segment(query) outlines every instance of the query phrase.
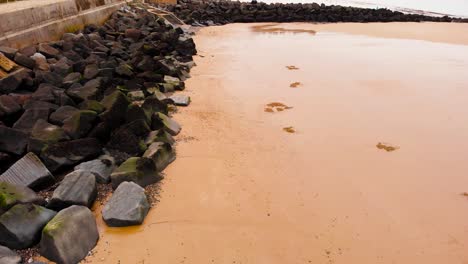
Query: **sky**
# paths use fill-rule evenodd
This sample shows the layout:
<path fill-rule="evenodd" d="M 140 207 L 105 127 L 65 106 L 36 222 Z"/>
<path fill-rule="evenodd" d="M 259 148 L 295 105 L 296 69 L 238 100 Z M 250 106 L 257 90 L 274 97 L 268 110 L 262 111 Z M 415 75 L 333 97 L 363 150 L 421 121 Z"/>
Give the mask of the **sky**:
<path fill-rule="evenodd" d="M 299 2 L 303 3 L 312 2 L 331 4 L 347 5 L 365 7 L 389 7 L 387 8 L 398 7 L 405 8 L 416 9 L 453 15 L 468 17 L 468 0 L 314 0 L 261 0 L 264 2 Z"/>

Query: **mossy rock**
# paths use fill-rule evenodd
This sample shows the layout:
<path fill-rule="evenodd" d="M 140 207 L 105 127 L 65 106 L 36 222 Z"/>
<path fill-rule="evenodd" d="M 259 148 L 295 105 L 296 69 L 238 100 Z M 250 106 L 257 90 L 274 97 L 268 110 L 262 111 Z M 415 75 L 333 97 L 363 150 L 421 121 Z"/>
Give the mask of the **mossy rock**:
<path fill-rule="evenodd" d="M 92 213 L 87 207 L 74 205 L 61 211 L 43 228 L 39 248 L 41 255 L 52 261 L 59 263 L 78 263 L 88 255 L 88 252 L 94 248 L 99 238 L 96 222 Z"/>
<path fill-rule="evenodd" d="M 69 118 L 64 121 L 63 128 L 73 139 L 83 138 L 90 130 L 93 126 L 94 122 L 97 117 L 97 113 L 93 111 L 89 110 L 82 110 L 75 113 Z"/>
<path fill-rule="evenodd" d="M 23 249 L 32 246 L 39 241 L 41 230 L 47 223 L 51 219 L 55 216 L 56 212 L 37 205 L 29 204 L 17 204 L 5 213 L 0 216 L 0 243 L 14 249 Z"/>
<path fill-rule="evenodd" d="M 157 169 L 159 172 L 165 169 L 168 165 L 174 161 L 176 157 L 173 149 L 171 145 L 167 143 L 159 142 L 153 142 L 148 148 L 142 156 L 148 158 L 152 159 L 155 164 Z"/>
<path fill-rule="evenodd" d="M 86 100 L 80 104 L 80 108 L 83 110 L 88 110 L 93 111 L 99 114 L 100 113 L 104 112 L 105 108 L 101 103 L 95 100 Z"/>
<path fill-rule="evenodd" d="M 181 126 L 175 121 L 166 115 L 162 113 L 156 113 L 156 117 L 162 122 L 164 130 L 166 131 L 173 136 L 174 136 L 180 133 L 181 129 Z"/>
<path fill-rule="evenodd" d="M 161 130 L 155 130 L 150 132 L 145 140 L 146 145 L 150 145 L 154 142 L 160 142 L 167 143 L 171 145 L 172 145 L 175 143 L 175 139 L 167 132 L 163 129 L 159 129 Z"/>
<path fill-rule="evenodd" d="M 0 181 L 0 215 L 12 207 L 17 204 L 32 203 L 42 205 L 46 202 L 40 197 L 32 190 L 27 187 L 11 184 L 6 182 Z"/>
<path fill-rule="evenodd" d="M 118 187 L 120 183 L 127 181 L 133 182 L 143 187 L 156 182 L 161 179 L 157 172 L 156 167 L 152 159 L 141 157 L 131 157 L 121 164 L 111 175 L 111 182 L 114 189 Z"/>
<path fill-rule="evenodd" d="M 116 91 L 111 94 L 105 97 L 101 102 L 101 103 L 105 108 L 107 110 L 100 114 L 100 118 L 105 122 L 110 129 L 114 129 L 120 126 L 124 120 L 128 105 L 130 104 L 130 100 L 126 96 L 126 95 L 119 91 Z"/>
<path fill-rule="evenodd" d="M 28 145 L 28 152 L 33 152 L 38 154 L 49 144 L 67 140 L 70 139 L 65 130 L 58 126 L 50 124 L 44 120 L 40 119 L 35 124 L 32 130 Z"/>

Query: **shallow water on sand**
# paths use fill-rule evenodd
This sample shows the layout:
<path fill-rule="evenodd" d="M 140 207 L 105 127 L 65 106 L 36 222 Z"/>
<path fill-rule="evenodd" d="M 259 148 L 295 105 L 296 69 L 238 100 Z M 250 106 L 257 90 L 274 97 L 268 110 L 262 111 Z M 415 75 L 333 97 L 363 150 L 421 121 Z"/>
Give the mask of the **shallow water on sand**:
<path fill-rule="evenodd" d="M 468 44 L 463 38 L 467 28 L 449 24 L 397 24 L 339 25 L 286 24 L 268 26 L 264 32 L 245 23 L 200 29 L 195 38 L 199 54 L 185 93 L 192 97 L 193 104 L 174 116 L 184 126 L 177 145 L 178 158 L 166 171 L 159 203 L 152 209 L 143 226 L 124 230 L 107 228 L 100 224 L 102 236 L 94 256 L 88 259 L 94 263 L 296 263 L 435 263 L 468 263 L 468 199 L 461 194 L 468 191 Z M 437 30 L 446 34 L 441 39 Z"/>

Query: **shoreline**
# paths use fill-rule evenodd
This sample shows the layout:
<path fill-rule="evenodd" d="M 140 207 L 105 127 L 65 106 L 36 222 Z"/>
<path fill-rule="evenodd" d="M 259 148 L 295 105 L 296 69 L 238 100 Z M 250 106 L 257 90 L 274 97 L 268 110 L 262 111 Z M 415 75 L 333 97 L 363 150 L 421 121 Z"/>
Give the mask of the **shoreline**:
<path fill-rule="evenodd" d="M 459 75 L 468 59 L 465 55 L 456 66 L 451 61 L 458 53 L 443 54 L 453 48 L 445 45 L 400 39 L 392 40 L 341 34 L 330 36 L 313 35 L 308 31 L 318 29 L 311 24 L 281 24 L 286 32 L 256 32 L 252 27 L 263 24 L 231 24 L 227 26 L 202 28 L 194 37 L 199 54 L 186 90 L 193 99 L 192 106 L 177 113 L 174 117 L 185 127 L 177 146 L 179 157 L 166 171 L 159 203 L 140 228 L 124 230 L 107 230 L 93 257 L 87 259 L 94 263 L 143 261 L 197 263 L 386 263 L 438 263 L 442 261 L 457 262 L 467 258 L 463 245 L 468 242 L 464 233 L 467 203 L 461 194 L 467 183 L 464 174 L 463 154 L 448 155 L 452 150 L 463 152 L 463 148 L 456 148 L 468 127 L 462 126 L 458 132 L 453 129 L 463 116 L 462 107 L 466 92 L 457 93 L 457 83 L 467 83 L 467 79 Z M 265 112 L 266 104 L 272 102 L 281 102 L 293 108 L 277 112 Z M 427 68 L 405 74 L 417 64 L 416 58 L 425 62 Z M 430 24 L 416 24 L 411 28 L 417 32 L 425 28 L 430 38 Z M 378 146 L 387 140 L 395 151 L 388 152 Z M 385 48 L 385 63 L 378 63 L 379 48 Z M 444 75 L 451 77 L 443 92 L 439 90 Z M 278 46 L 291 42 L 291 48 L 278 54 Z M 293 126 L 296 132 L 289 135 L 282 128 Z M 445 71 L 431 76 L 431 69 L 441 70 L 446 67 Z M 367 78 L 359 69 L 366 69 L 371 75 Z M 293 82 L 301 82 L 295 89 L 288 86 Z M 286 65 L 297 66 L 298 70 L 287 70 Z M 418 54 L 411 55 L 404 52 L 406 48 Z M 371 53 L 365 57 L 361 52 L 367 49 Z M 466 50 L 466 46 L 456 46 L 457 50 Z M 447 120 L 445 115 L 453 115 L 453 121 Z M 435 147 L 439 148 L 438 152 L 426 151 Z M 399 63 L 405 58 L 410 65 Z M 438 47 L 444 50 L 434 54 Z"/>

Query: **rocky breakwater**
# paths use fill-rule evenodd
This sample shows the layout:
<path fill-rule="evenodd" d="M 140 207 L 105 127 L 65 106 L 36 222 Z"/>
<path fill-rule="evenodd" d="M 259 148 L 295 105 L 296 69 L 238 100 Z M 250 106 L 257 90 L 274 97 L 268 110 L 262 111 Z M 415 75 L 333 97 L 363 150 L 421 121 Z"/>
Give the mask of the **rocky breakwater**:
<path fill-rule="evenodd" d="M 194 42 L 183 30 L 142 9 L 125 8 L 115 12 L 103 26 L 88 25 L 80 32 L 66 33 L 60 41 L 35 45 L 19 50 L 0 46 L 0 246 L 0 263 L 21 263 L 21 257 L 14 251 L 34 247 L 45 257 L 57 263 L 76 263 L 83 259 L 96 244 L 99 237 L 95 220 L 90 209 L 104 184 L 116 190 L 103 209 L 103 217 L 108 226 L 124 226 L 142 224 L 150 206 L 143 188 L 161 180 L 161 171 L 175 159 L 173 136 L 178 134 L 182 128 L 168 116 L 177 105 L 186 106 L 190 99 L 182 94 L 173 95 L 175 91 L 184 90 L 184 82 L 193 64 L 192 56 L 196 53 Z"/>
<path fill-rule="evenodd" d="M 299 3 L 292 3 L 288 4 L 276 3 L 268 4 L 255 1 L 249 2 L 228 1 L 224 0 L 218 1 L 207 1 L 179 0 L 177 5 L 166 6 L 167 9 L 172 12 L 188 24 L 201 25 L 211 25 L 244 22 L 316 22 L 325 23 L 348 22 L 418 22 L 422 21 L 445 22 L 468 22 L 468 20 L 453 18 L 447 16 L 441 17 L 437 17 L 414 14 L 405 14 L 401 12 L 393 11 L 386 9 L 372 9 L 310 3 L 305 4 Z"/>

